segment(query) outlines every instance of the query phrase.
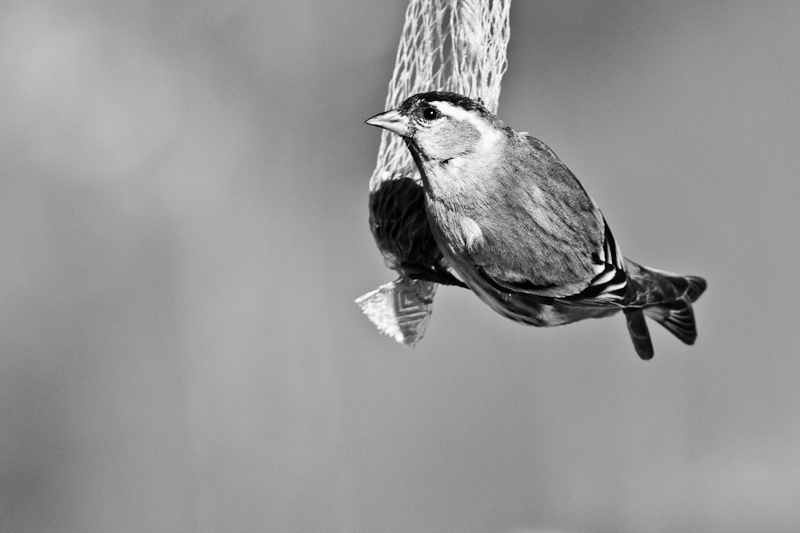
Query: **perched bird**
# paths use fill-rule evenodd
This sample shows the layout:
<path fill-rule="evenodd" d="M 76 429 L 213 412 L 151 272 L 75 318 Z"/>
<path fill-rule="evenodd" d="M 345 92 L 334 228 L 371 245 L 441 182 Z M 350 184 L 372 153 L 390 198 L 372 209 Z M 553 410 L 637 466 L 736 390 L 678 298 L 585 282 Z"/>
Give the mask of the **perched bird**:
<path fill-rule="evenodd" d="M 401 106 L 370 118 L 365 123 L 389 130 L 403 137 L 422 176 L 427 217 L 434 237 L 447 263 L 483 301 L 504 317 L 535 326 L 553 326 L 623 312 L 636 351 L 642 359 L 651 359 L 654 351 L 644 316 L 657 321 L 686 344 L 693 344 L 697 335 L 692 305 L 707 287 L 704 278 L 684 276 L 641 266 L 623 256 L 599 208 L 570 171 L 547 145 L 527 134 L 516 132 L 474 100 L 454 93 L 430 92 L 410 96 Z"/>

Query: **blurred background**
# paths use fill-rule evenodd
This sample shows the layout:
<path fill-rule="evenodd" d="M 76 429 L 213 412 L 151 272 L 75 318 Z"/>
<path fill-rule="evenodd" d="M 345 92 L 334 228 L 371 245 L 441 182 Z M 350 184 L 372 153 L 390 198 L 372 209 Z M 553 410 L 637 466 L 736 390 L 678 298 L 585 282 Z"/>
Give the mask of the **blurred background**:
<path fill-rule="evenodd" d="M 611 532 L 800 532 L 800 365 L 798 197 L 800 193 L 800 6 L 797 2 L 517 1 L 512 5 L 509 63 L 500 102 L 500 117 L 550 144 L 598 201 L 626 254 L 642 264 L 708 278 L 710 288 L 695 307 L 701 336 L 692 348 L 652 324 L 656 356 L 650 363 L 637 359 L 621 316 L 545 330 L 508 323 L 465 290 L 440 288 L 426 338 L 412 351 L 377 333 L 352 300 L 394 277 L 383 265 L 367 225 L 367 184 L 377 153 L 380 132 L 362 122 L 383 109 L 406 2 L 198 0 L 120 1 L 7 0 L 0 3 L 0 530 L 12 532 Z"/>

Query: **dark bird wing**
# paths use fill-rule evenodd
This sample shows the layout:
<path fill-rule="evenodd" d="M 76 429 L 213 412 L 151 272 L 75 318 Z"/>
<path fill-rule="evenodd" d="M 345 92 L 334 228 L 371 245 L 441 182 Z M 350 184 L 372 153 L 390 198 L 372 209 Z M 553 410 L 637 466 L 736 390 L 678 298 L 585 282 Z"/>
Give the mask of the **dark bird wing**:
<path fill-rule="evenodd" d="M 563 284 L 551 283 L 543 284 L 526 279 L 516 272 L 509 275 L 495 266 L 491 270 L 477 260 L 473 263 L 476 269 L 487 283 L 499 290 L 514 293 L 523 293 L 545 299 L 559 298 L 566 302 L 581 302 L 585 306 L 607 306 L 624 307 L 633 296 L 628 285 L 628 278 L 625 268 L 625 259 L 621 254 L 607 225 L 603 218 L 604 232 L 603 244 L 595 253 L 591 254 L 592 274 L 588 280 L 581 280 L 576 283 Z"/>
<path fill-rule="evenodd" d="M 498 263 L 489 262 L 487 269 L 486 252 L 498 258 L 497 250 L 480 250 L 472 256 L 476 272 L 488 284 L 498 291 L 535 299 L 544 304 L 559 306 L 563 314 L 568 314 L 567 309 L 607 308 L 623 310 L 630 336 L 638 355 L 645 360 L 653 358 L 654 351 L 645 316 L 654 319 L 686 344 L 694 344 L 697 334 L 692 304 L 706 288 L 706 281 L 696 276 L 683 276 L 641 266 L 623 256 L 607 223 L 597 207 L 584 192 L 585 198 L 590 202 L 599 219 L 602 237 L 599 244 L 589 253 L 591 272 L 584 280 L 562 282 L 565 278 L 561 272 L 543 282 L 544 276 L 526 277 L 522 269 L 504 269 Z M 541 157 L 556 157 L 542 144 L 532 144 Z M 596 241 L 591 236 L 584 243 L 584 249 Z"/>
<path fill-rule="evenodd" d="M 559 298 L 575 295 L 587 288 L 595 277 L 603 271 L 598 265 L 604 255 L 604 220 L 598 208 L 572 173 L 545 144 L 533 138 L 520 136 L 508 144 L 500 166 L 491 182 L 498 185 L 490 190 L 492 211 L 479 207 L 467 214 L 481 230 L 481 240 L 475 240 L 466 252 L 490 283 L 494 283 L 510 291 L 518 291 L 540 296 Z"/>

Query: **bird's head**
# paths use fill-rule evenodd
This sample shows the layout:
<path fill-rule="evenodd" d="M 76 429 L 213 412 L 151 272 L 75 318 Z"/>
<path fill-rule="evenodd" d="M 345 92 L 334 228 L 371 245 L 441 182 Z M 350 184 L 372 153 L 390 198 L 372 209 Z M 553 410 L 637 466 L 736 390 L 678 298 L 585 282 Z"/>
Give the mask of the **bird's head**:
<path fill-rule="evenodd" d="M 497 152 L 497 143 L 501 141 L 507 127 L 480 103 L 458 94 L 446 92 L 430 92 L 417 94 L 406 99 L 400 107 L 381 113 L 370 118 L 365 123 L 383 128 L 403 137 L 414 156 L 423 163 L 430 162 L 447 163 L 454 159 L 484 152 L 488 153 Z"/>

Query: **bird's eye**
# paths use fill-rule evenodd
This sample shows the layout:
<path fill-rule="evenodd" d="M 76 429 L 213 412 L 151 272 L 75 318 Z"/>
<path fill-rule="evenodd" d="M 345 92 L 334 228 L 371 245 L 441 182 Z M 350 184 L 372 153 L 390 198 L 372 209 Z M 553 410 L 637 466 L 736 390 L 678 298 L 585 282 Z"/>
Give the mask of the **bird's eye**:
<path fill-rule="evenodd" d="M 433 107 L 428 107 L 423 110 L 422 114 L 424 119 L 430 121 L 435 119 L 439 117 L 440 115 L 439 111 Z"/>

